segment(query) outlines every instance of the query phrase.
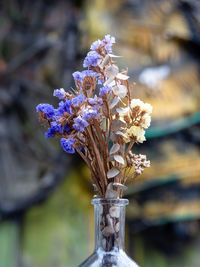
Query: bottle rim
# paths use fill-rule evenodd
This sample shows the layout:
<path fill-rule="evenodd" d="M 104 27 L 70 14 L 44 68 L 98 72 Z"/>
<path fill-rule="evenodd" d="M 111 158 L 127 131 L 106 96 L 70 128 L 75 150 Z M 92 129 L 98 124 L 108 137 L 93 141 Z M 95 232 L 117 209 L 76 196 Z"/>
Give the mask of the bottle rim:
<path fill-rule="evenodd" d="M 129 200 L 128 199 L 118 198 L 114 199 L 104 198 L 95 198 L 91 200 L 91 204 L 96 205 L 102 205 L 111 204 L 120 206 L 124 206 L 129 204 Z"/>

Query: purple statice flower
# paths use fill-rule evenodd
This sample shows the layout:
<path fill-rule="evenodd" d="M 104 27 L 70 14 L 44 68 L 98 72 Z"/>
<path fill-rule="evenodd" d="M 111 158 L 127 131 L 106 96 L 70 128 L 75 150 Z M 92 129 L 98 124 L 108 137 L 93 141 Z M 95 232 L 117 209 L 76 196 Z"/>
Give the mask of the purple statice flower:
<path fill-rule="evenodd" d="M 98 48 L 101 44 L 101 40 L 97 39 L 99 40 L 93 42 L 90 48 L 90 50 L 94 51 L 98 49 Z"/>
<path fill-rule="evenodd" d="M 60 99 L 64 99 L 66 94 L 65 90 L 62 88 L 58 89 L 55 89 L 53 95 L 54 96 Z"/>
<path fill-rule="evenodd" d="M 83 81 L 82 72 L 78 71 L 77 71 L 72 74 L 74 78 L 74 80 L 81 82 Z"/>
<path fill-rule="evenodd" d="M 82 114 L 82 118 L 87 121 L 91 119 L 92 118 L 97 118 L 98 112 L 96 109 L 91 109 L 93 108 L 89 109 L 85 109 Z"/>
<path fill-rule="evenodd" d="M 62 101 L 59 103 L 59 107 L 56 109 L 56 114 L 57 116 L 61 116 L 62 115 L 66 112 L 70 114 L 72 114 L 71 107 L 72 101 L 67 99 L 68 100 Z"/>
<path fill-rule="evenodd" d="M 97 95 L 95 95 L 94 98 L 88 98 L 88 103 L 91 105 L 103 105 L 103 103 L 102 98 L 97 97 Z"/>
<path fill-rule="evenodd" d="M 54 137 L 56 133 L 63 133 L 63 128 L 59 122 L 58 121 L 54 121 L 50 123 L 50 126 L 52 127 L 48 128 L 48 132 L 45 133 L 45 137 L 47 138 Z"/>
<path fill-rule="evenodd" d="M 69 124 L 65 124 L 67 125 L 63 126 L 63 132 L 70 134 L 69 133 L 71 132 L 71 128 Z"/>
<path fill-rule="evenodd" d="M 81 82 L 83 82 L 84 78 L 87 76 L 97 77 L 99 75 L 98 73 L 91 70 L 85 70 L 81 72 L 77 71 L 72 74 L 74 78 L 74 80 Z"/>
<path fill-rule="evenodd" d="M 110 93 L 112 88 L 110 86 L 106 85 L 102 87 L 99 89 L 99 95 L 102 97 L 107 94 Z"/>
<path fill-rule="evenodd" d="M 74 107 L 78 107 L 79 105 L 83 103 L 83 102 L 86 98 L 85 95 L 81 94 L 79 95 L 78 95 L 72 99 L 72 103 Z"/>
<path fill-rule="evenodd" d="M 75 139 L 71 138 L 67 139 L 65 138 L 61 138 L 60 141 L 62 147 L 64 151 L 71 154 L 75 153 L 75 150 L 73 146 Z"/>
<path fill-rule="evenodd" d="M 88 52 L 88 53 L 85 59 L 84 60 L 83 67 L 88 67 L 88 68 L 92 66 L 94 67 L 98 65 L 96 64 L 99 64 L 102 58 L 100 54 L 99 54 L 95 51 L 92 51 Z"/>
<path fill-rule="evenodd" d="M 86 76 L 97 77 L 99 74 L 98 73 L 91 70 L 84 70 L 83 72 L 82 70 L 82 74 L 83 80 Z"/>
<path fill-rule="evenodd" d="M 86 120 L 85 120 L 79 115 L 78 117 L 74 119 L 74 123 L 73 126 L 75 129 L 76 130 L 82 132 L 86 129 L 84 128 L 87 127 L 89 125 Z"/>
<path fill-rule="evenodd" d="M 49 104 L 40 104 L 36 107 L 36 111 L 38 112 L 42 112 L 43 114 L 44 116 L 45 114 L 46 119 L 54 119 L 55 117 L 55 110 L 53 106 Z"/>
<path fill-rule="evenodd" d="M 110 36 L 112 35 L 107 34 L 106 36 L 105 34 L 104 40 L 103 38 L 102 42 L 105 46 L 106 51 L 108 52 L 106 53 L 112 53 L 112 44 L 115 43 L 115 37 Z"/>

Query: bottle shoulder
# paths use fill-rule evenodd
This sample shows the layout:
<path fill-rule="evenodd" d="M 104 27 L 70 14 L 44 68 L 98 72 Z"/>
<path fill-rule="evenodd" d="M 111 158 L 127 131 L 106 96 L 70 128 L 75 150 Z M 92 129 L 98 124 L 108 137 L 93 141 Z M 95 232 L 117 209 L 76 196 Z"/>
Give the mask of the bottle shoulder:
<path fill-rule="evenodd" d="M 83 263 L 78 266 L 81 267 L 105 267 L 109 266 L 116 267 L 139 267 L 139 265 L 138 265 L 130 258 L 128 256 L 123 250 L 106 252 L 101 249 L 100 249 L 96 251 L 86 259 Z"/>

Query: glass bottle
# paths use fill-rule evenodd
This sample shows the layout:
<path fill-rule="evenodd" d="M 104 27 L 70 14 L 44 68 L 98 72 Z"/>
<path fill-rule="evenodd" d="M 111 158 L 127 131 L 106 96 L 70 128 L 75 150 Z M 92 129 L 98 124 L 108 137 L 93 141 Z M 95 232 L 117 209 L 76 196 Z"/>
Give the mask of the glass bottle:
<path fill-rule="evenodd" d="M 127 199 L 100 199 L 92 199 L 91 203 L 94 205 L 95 215 L 95 248 L 93 254 L 86 259 L 79 267 L 115 267 L 139 267 L 133 260 L 128 257 L 124 250 L 124 239 L 125 217 L 125 209 L 129 202 Z"/>

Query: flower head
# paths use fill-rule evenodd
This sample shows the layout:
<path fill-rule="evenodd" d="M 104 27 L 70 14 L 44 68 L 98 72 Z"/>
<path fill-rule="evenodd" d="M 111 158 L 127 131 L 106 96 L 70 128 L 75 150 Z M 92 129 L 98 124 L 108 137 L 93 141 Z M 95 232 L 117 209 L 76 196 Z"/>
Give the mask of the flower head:
<path fill-rule="evenodd" d="M 106 95 L 111 92 L 112 87 L 111 87 L 107 85 L 104 86 L 99 89 L 99 95 L 102 97 Z"/>
<path fill-rule="evenodd" d="M 70 139 L 62 138 L 61 137 L 60 142 L 62 147 L 64 151 L 71 154 L 75 153 L 75 149 L 74 149 L 73 145 L 75 141 L 75 139 L 71 138 Z"/>
<path fill-rule="evenodd" d="M 101 115 L 100 111 L 99 113 L 97 109 L 93 108 L 87 108 L 86 110 L 85 108 L 82 114 L 82 118 L 87 121 L 91 119 L 92 118 L 96 119 L 101 116 Z"/>
<path fill-rule="evenodd" d="M 84 67 L 92 67 L 90 66 L 94 67 L 96 66 L 101 62 L 102 58 L 100 54 L 99 54 L 95 51 L 92 51 L 88 52 L 88 53 L 84 61 L 83 66 Z"/>
<path fill-rule="evenodd" d="M 73 125 L 74 129 L 78 131 L 79 132 L 84 132 L 86 126 L 87 127 L 89 125 L 87 121 L 85 120 L 79 115 L 78 117 L 74 119 L 74 123 Z"/>
<path fill-rule="evenodd" d="M 74 78 L 74 80 L 81 82 L 83 81 L 82 74 L 80 71 L 77 71 L 72 74 Z"/>
<path fill-rule="evenodd" d="M 146 103 L 145 103 L 139 99 L 133 99 L 131 100 L 131 104 L 130 106 L 132 109 L 136 107 L 139 107 L 141 111 L 145 111 L 146 113 L 151 114 L 152 112 L 152 106 L 150 104 Z"/>
<path fill-rule="evenodd" d="M 79 94 L 81 95 L 78 95 L 72 99 L 72 104 L 74 107 L 78 107 L 79 105 L 83 103 L 83 102 L 86 98 L 83 94 Z"/>
<path fill-rule="evenodd" d="M 126 133 L 125 133 L 127 137 L 126 142 L 128 142 L 131 140 L 129 139 L 135 138 L 137 142 L 142 143 L 146 140 L 144 134 L 145 136 L 145 132 L 144 129 L 138 126 L 134 126 L 130 127 L 129 129 L 127 129 Z"/>
<path fill-rule="evenodd" d="M 101 44 L 101 40 L 97 39 L 99 40 L 93 42 L 90 48 L 93 52 L 94 51 L 98 49 Z"/>
<path fill-rule="evenodd" d="M 60 99 L 64 99 L 66 94 L 65 90 L 62 88 L 60 89 L 55 89 L 53 95 L 54 96 L 55 96 Z"/>
<path fill-rule="evenodd" d="M 108 53 L 112 53 L 112 46 L 115 42 L 115 37 L 110 36 L 112 35 L 107 34 L 103 40 L 102 42 L 105 46 L 105 48 L 107 52 Z"/>
<path fill-rule="evenodd" d="M 56 133 L 63 133 L 63 128 L 59 122 L 55 121 L 54 121 L 50 123 L 51 127 L 49 129 L 48 127 L 48 132 L 45 133 L 45 137 L 48 138 L 54 137 Z"/>
<path fill-rule="evenodd" d="M 46 119 L 50 120 L 48 119 L 54 119 L 55 117 L 55 110 L 53 106 L 49 104 L 40 104 L 36 107 L 36 111 L 38 112 L 42 112 L 42 113 L 46 118 Z"/>
<path fill-rule="evenodd" d="M 56 110 L 56 115 L 58 116 L 63 115 L 66 111 L 68 114 L 72 114 L 71 108 L 72 102 L 72 101 L 67 99 L 67 100 L 64 101 L 66 102 L 62 101 L 59 103 L 59 106 Z"/>

